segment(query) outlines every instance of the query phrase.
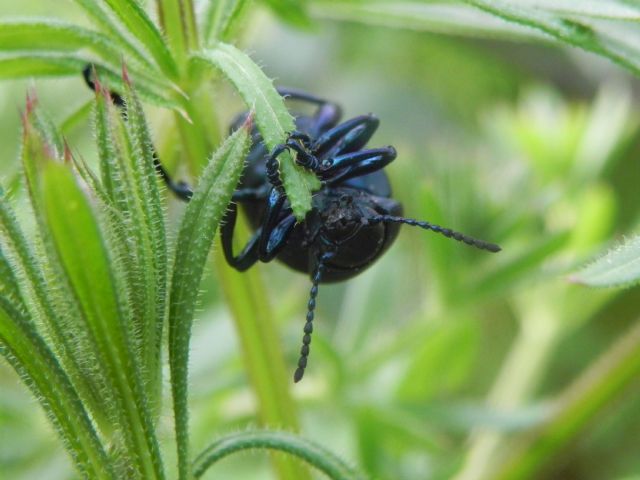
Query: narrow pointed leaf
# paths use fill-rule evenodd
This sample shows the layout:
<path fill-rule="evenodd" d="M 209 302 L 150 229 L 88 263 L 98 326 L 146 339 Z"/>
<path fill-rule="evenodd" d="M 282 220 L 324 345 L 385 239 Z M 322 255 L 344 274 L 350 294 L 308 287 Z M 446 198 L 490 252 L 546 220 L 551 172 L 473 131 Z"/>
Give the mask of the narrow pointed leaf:
<path fill-rule="evenodd" d="M 87 64 L 95 63 L 94 59 L 79 54 L 71 53 L 65 54 L 29 53 L 13 56 L 7 56 L 0 58 L 0 79 L 7 79 L 37 77 L 51 77 L 72 76 L 79 77 Z M 174 99 L 178 94 L 164 79 L 147 75 L 138 70 L 132 70 L 132 76 L 140 80 L 141 85 L 138 89 L 139 94 L 152 103 L 182 112 L 180 104 Z M 96 68 L 98 75 L 116 91 L 124 91 L 124 86 L 119 70 L 119 64 L 110 66 L 98 64 Z"/>
<path fill-rule="evenodd" d="M 25 313 L 11 309 L 0 297 L 0 353 L 22 378 L 38 400 L 62 439 L 77 468 L 86 478 L 105 479 L 115 479 L 106 453 L 83 405 L 67 376 L 58 363 L 55 356 L 25 317 Z"/>
<path fill-rule="evenodd" d="M 58 163 L 47 162 L 42 166 L 41 181 L 41 191 L 46 219 L 54 244 L 66 274 L 82 308 L 98 356 L 115 395 L 121 417 L 120 427 L 125 438 L 126 452 L 131 459 L 135 475 L 144 478 L 163 478 L 162 467 L 150 413 L 141 382 L 140 366 L 136 364 L 131 339 L 126 336 L 122 309 L 110 265 L 110 259 L 105 248 L 96 218 L 87 200 L 67 167 Z"/>
<path fill-rule="evenodd" d="M 402 29 L 467 36 L 521 40 L 546 39 L 545 35 L 536 31 L 508 21 L 485 12 L 479 12 L 468 6 L 447 2 L 334 2 L 319 2 L 312 5 L 311 12 L 313 17 L 339 21 L 346 21 Z"/>
<path fill-rule="evenodd" d="M 176 244 L 176 252 L 170 298 L 169 331 L 169 349 L 176 435 L 178 449 L 179 479 L 189 478 L 190 460 L 188 452 L 188 430 L 187 385 L 189 344 L 191 330 L 201 278 L 216 230 L 224 214 L 241 174 L 249 141 L 250 124 L 246 124 L 223 143 L 207 165 L 184 215 Z"/>
<path fill-rule="evenodd" d="M 128 154 L 133 186 L 131 194 L 136 202 L 136 215 L 130 219 L 134 222 L 139 222 L 142 227 L 141 244 L 145 246 L 142 268 L 151 273 L 150 284 L 146 286 L 148 307 L 146 314 L 149 319 L 144 328 L 145 358 L 144 364 L 151 376 L 149 382 L 159 393 L 161 368 L 160 361 L 160 353 L 163 323 L 166 315 L 167 279 L 167 249 L 163 210 L 156 169 L 154 163 L 155 152 L 141 104 L 131 84 L 127 81 L 124 98 L 127 108 L 127 134 L 130 140 Z"/>
<path fill-rule="evenodd" d="M 232 33 L 246 11 L 251 2 L 248 0 L 221 0 L 219 1 L 209 1 L 202 26 L 202 43 L 208 46 L 213 44 L 217 41 L 226 41 L 230 40 Z"/>
<path fill-rule="evenodd" d="M 74 0 L 85 12 L 90 20 L 107 36 L 113 41 L 118 44 L 123 51 L 123 58 L 119 59 L 129 64 L 131 58 L 134 58 L 142 63 L 151 67 L 152 63 L 148 60 L 146 54 L 138 46 L 133 44 L 122 31 L 109 14 L 108 9 L 103 2 L 95 0 Z"/>
<path fill-rule="evenodd" d="M 591 9 L 576 8 L 577 2 L 549 2 L 546 6 L 532 3 L 515 4 L 501 0 L 464 0 L 467 4 L 506 20 L 544 33 L 562 42 L 608 58 L 617 64 L 640 76 L 640 49 L 637 44 L 640 37 L 637 27 L 637 17 L 640 10 L 627 4 L 609 1 L 600 3 L 600 8 L 593 2 L 589 2 Z M 596 17 L 607 18 L 608 22 L 612 16 L 629 20 L 631 22 L 620 22 L 614 29 Z M 612 7 L 617 7 L 617 13 L 605 14 L 605 11 L 612 12 Z M 627 12 L 635 12 L 635 16 L 621 13 L 623 9 Z"/>
<path fill-rule="evenodd" d="M 26 51 L 73 51 L 88 49 L 97 54 L 106 61 L 119 60 L 123 52 L 108 36 L 69 23 L 47 20 L 33 21 L 17 21 L 0 23 L 0 52 L 17 50 Z"/>
<path fill-rule="evenodd" d="M 287 134 L 295 129 L 294 119 L 288 111 L 282 98 L 275 89 L 272 82 L 246 54 L 229 44 L 220 43 L 214 48 L 197 54 L 194 58 L 194 65 L 212 66 L 221 71 L 237 89 L 248 106 L 255 110 L 256 122 L 269 150 L 286 141 Z M 295 165 L 291 156 L 286 151 L 279 158 L 284 185 L 294 213 L 299 220 L 304 219 L 306 213 L 311 207 L 311 196 L 313 191 L 319 188 L 319 182 L 315 175 Z"/>
<path fill-rule="evenodd" d="M 640 281 L 640 236 L 637 236 L 610 251 L 603 256 L 570 277 L 571 280 L 591 286 L 600 287 L 609 287 L 622 286 L 636 284 Z"/>
<path fill-rule="evenodd" d="M 101 174 L 103 180 L 106 206 L 112 210 L 105 219 L 110 247 L 116 268 L 126 280 L 119 285 L 126 300 L 126 325 L 134 344 L 134 351 L 145 378 L 143 383 L 148 389 L 148 396 L 155 406 L 159 404 L 161 382 L 160 349 L 166 307 L 167 260 L 166 233 L 164 227 L 164 217 L 154 164 L 154 152 L 140 104 L 130 84 L 126 81 L 124 97 L 127 113 L 127 122 L 123 118 L 123 112 L 109 101 L 99 81 L 97 85 L 95 117 L 96 133 Z"/>
<path fill-rule="evenodd" d="M 306 7 L 308 2 L 305 0 L 264 0 L 267 5 L 273 10 L 280 19 L 286 22 L 299 27 L 309 27 L 311 23 L 308 16 Z"/>
<path fill-rule="evenodd" d="M 177 67 L 171 53 L 160 32 L 137 1 L 133 0 L 103 0 L 110 10 L 126 28 L 129 32 L 139 40 L 151 54 L 160 68 L 169 79 L 176 80 L 178 72 Z"/>
<path fill-rule="evenodd" d="M 28 101 L 28 107 L 25 120 L 21 158 L 32 205 L 38 227 L 33 239 L 42 249 L 36 251 L 21 229 L 4 194 L 0 198 L 0 239 L 5 253 L 11 258 L 13 271 L 19 281 L 21 297 L 30 299 L 26 304 L 32 319 L 40 319 L 39 323 L 51 339 L 54 350 L 74 385 L 94 414 L 96 421 L 104 428 L 108 423 L 103 415 L 111 413 L 112 397 L 101 388 L 104 384 L 104 377 L 88 340 L 76 298 L 72 294 L 68 281 L 59 262 L 47 228 L 38 183 L 38 171 L 45 162 L 50 160 L 56 149 L 45 142 L 44 138 L 49 134 L 56 138 L 57 134 L 40 130 L 42 124 L 50 124 L 31 97 Z M 56 288 L 49 287 L 56 284 Z"/>

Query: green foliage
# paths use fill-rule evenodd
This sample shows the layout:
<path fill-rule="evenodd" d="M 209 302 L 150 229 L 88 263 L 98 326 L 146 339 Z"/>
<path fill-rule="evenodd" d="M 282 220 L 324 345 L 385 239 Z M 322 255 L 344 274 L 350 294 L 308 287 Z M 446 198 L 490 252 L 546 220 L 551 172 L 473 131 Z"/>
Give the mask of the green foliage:
<path fill-rule="evenodd" d="M 623 286 L 636 283 L 640 280 L 640 237 L 634 237 L 623 244 L 608 252 L 603 256 L 573 275 L 572 279 L 585 285 L 604 287 Z"/>
<path fill-rule="evenodd" d="M 632 448 L 639 415 L 633 382 L 640 370 L 636 289 L 588 289 L 638 283 L 637 236 L 604 255 L 596 252 L 639 224 L 634 145 L 640 134 L 634 99 L 618 66 L 637 76 L 640 68 L 638 7 L 628 1 L 415 1 L 157 0 L 155 15 L 136 0 L 75 0 L 82 17 L 60 11 L 59 17 L 0 21 L 0 78 L 72 77 L 68 88 L 41 96 L 66 112 L 50 120 L 30 93 L 24 113 L 19 155 L 26 194 L 9 178 L 0 194 L 0 353 L 38 401 L 82 478 L 252 478 L 263 466 L 236 454 L 244 450 L 277 451 L 271 458 L 278 479 L 311 479 L 309 465 L 331 478 L 544 478 L 546 473 L 586 479 L 629 475 L 640 468 Z M 286 366 L 293 364 L 306 286 L 270 265 L 267 286 L 258 267 L 239 275 L 217 259 L 215 281 L 204 275 L 215 234 L 241 173 L 253 121 L 271 149 L 294 128 L 293 117 L 269 78 L 277 75 L 283 84 L 293 81 L 343 104 L 346 110 L 375 111 L 383 121 L 376 138 L 397 146 L 401 157 L 387 170 L 408 217 L 424 218 L 501 244 L 503 252 L 491 258 L 435 236 L 404 229 L 397 245 L 375 267 L 340 288 L 323 286 L 313 368 L 292 399 Z M 0 426 L 24 452 L 2 445 L 0 469 L 13 476 L 71 477 L 71 472 L 55 472 L 56 456 L 34 413 L 26 411 L 11 373 L 0 368 Z M 297 217 L 302 220 L 320 183 L 285 154 L 280 159 L 285 188 Z M 194 197 L 184 210 L 168 204 L 153 163 L 156 153 L 169 170 L 188 164 L 195 186 Z M 580 82 L 594 70 L 591 57 L 567 57 L 557 45 L 569 45 L 613 61 L 597 67 L 617 80 Z M 225 139 L 224 127 L 238 108 L 220 80 L 225 80 L 252 112 L 244 126 Z M 253 14 L 261 3 L 289 28 L 285 47 L 265 17 Z M 81 71 L 89 62 L 95 66 L 96 94 L 78 93 Z M 108 100 L 110 89 L 126 99 L 126 115 Z M 170 389 L 162 388 L 164 356 L 169 364 Z M 230 324 L 236 329 L 244 369 L 238 360 Z M 249 55 L 237 46 L 251 28 Z M 334 454 L 357 460 L 365 475 Z M 168 435 L 164 420 L 172 416 L 176 435 Z M 248 231 L 240 218 L 236 233 L 240 240 Z M 262 429 L 228 434 L 258 422 Z M 93 137 L 95 145 L 87 156 L 79 153 Z M 314 443 L 295 435 L 300 424 Z M 323 50 L 304 50 L 309 37 Z M 148 125 L 141 99 L 152 105 Z M 83 97 L 81 104 L 62 105 L 72 97 Z M 234 320 L 219 305 L 223 295 Z M 252 59 L 264 59 L 269 76 Z"/>

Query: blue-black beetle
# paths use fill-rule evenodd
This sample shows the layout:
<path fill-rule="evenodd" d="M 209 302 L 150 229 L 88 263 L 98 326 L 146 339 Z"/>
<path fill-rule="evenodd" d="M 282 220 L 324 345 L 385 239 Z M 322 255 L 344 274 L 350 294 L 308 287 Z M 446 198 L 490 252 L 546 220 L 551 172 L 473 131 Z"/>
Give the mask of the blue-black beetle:
<path fill-rule="evenodd" d="M 366 269 L 388 249 L 398 235 L 400 223 L 433 231 L 475 247 L 493 252 L 499 251 L 500 247 L 446 228 L 402 216 L 402 205 L 391 197 L 391 188 L 383 168 L 396 158 L 396 151 L 392 146 L 370 149 L 364 149 L 380 123 L 374 115 L 362 115 L 340 123 L 341 109 L 335 104 L 300 91 L 279 88 L 279 93 L 288 99 L 315 105 L 315 112 L 311 115 L 295 115 L 296 131 L 290 133 L 286 143 L 268 152 L 256 127 L 252 131 L 252 143 L 241 182 L 234 194 L 221 228 L 221 242 L 227 263 L 242 272 L 258 261 L 268 262 L 276 258 L 296 270 L 310 275 L 312 283 L 300 356 L 293 380 L 297 382 L 303 377 L 309 353 L 318 285 L 324 282 L 334 282 L 349 279 Z M 297 163 L 315 173 L 323 186 L 314 194 L 311 208 L 303 222 L 296 222 L 279 175 L 277 157 L 286 150 L 293 152 Z M 238 255 L 233 254 L 232 243 L 238 203 L 242 205 L 254 230 L 252 237 Z M 174 182 L 156 157 L 156 168 L 170 190 L 187 202 L 192 196 L 192 189 L 184 182 Z M 90 65 L 83 72 L 88 85 L 94 89 Z M 239 115 L 231 128 L 232 132 L 245 121 L 247 113 Z M 113 103 L 123 107 L 122 97 L 112 92 Z"/>

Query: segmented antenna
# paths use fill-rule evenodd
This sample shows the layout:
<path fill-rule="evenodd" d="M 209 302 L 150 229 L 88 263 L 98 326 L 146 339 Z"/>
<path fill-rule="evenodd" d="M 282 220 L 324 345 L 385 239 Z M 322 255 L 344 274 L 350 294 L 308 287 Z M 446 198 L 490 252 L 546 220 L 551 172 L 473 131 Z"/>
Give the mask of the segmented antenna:
<path fill-rule="evenodd" d="M 326 262 L 334 255 L 330 253 L 325 253 L 320 256 L 312 278 L 312 286 L 310 290 L 308 306 L 308 311 L 306 317 L 306 322 L 303 330 L 304 334 L 302 340 L 302 346 L 300 352 L 300 357 L 298 361 L 298 366 L 294 374 L 294 382 L 297 383 L 302 379 L 307 365 L 307 361 L 310 351 L 311 335 L 313 331 L 313 326 L 314 312 L 316 305 L 316 299 L 318 291 L 318 285 L 321 280 L 324 271 L 326 267 Z"/>
<path fill-rule="evenodd" d="M 443 235 L 447 237 L 480 249 L 492 252 L 498 252 L 502 249 L 498 245 L 474 238 L 453 230 L 426 222 L 407 218 L 388 215 L 379 215 L 368 219 L 370 223 L 378 223 L 382 222 L 387 223 L 399 223 L 422 228 L 426 230 L 430 230 Z"/>

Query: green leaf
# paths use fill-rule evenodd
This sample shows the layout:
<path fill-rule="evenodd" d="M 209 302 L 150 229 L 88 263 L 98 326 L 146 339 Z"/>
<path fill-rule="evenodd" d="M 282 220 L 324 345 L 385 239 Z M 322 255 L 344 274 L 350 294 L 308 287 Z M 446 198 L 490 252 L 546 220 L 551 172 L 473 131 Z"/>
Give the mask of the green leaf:
<path fill-rule="evenodd" d="M 202 24 L 201 34 L 202 38 L 202 44 L 208 46 L 213 44 L 217 41 L 229 41 L 233 36 L 235 28 L 248 10 L 248 6 L 252 3 L 248 0 L 218 0 L 220 1 L 209 0 Z"/>
<path fill-rule="evenodd" d="M 87 120 L 90 116 L 91 112 L 93 108 L 93 100 L 88 100 L 81 105 L 77 108 L 64 119 L 60 124 L 60 131 L 63 135 L 67 134 L 77 127 L 81 125 L 85 125 Z"/>
<path fill-rule="evenodd" d="M 22 312 L 13 309 L 4 302 L 4 298 L 0 296 L 0 353 L 16 371 L 30 388 L 61 437 L 77 468 L 86 478 L 107 479 L 115 478 L 106 453 L 76 391 L 55 357 L 44 341 L 38 334 Z"/>
<path fill-rule="evenodd" d="M 15 276 L 12 267 L 5 256 L 3 252 L 2 244 L 4 239 L 0 235 L 0 301 L 5 302 L 16 310 L 26 310 L 20 291 L 18 281 Z M 0 211 L 3 215 L 0 218 L 4 217 L 4 205 L 1 204 L 5 201 L 3 192 L 0 189 Z"/>
<path fill-rule="evenodd" d="M 0 58 L 0 79 L 7 79 L 36 76 L 56 76 L 77 75 L 88 62 L 87 60 L 79 60 L 75 56 L 34 54 L 11 57 L 4 57 Z"/>
<path fill-rule="evenodd" d="M 194 56 L 194 66 L 212 66 L 221 71 L 237 89 L 248 106 L 255 110 L 256 122 L 266 145 L 270 150 L 285 141 L 288 133 L 295 129 L 294 119 L 288 111 L 282 98 L 275 89 L 271 82 L 249 56 L 231 45 L 220 43 L 213 49 L 204 51 Z M 285 152 L 279 158 L 281 172 L 286 192 L 296 218 L 303 220 L 307 212 L 311 207 L 311 196 L 313 191 L 319 189 L 319 181 L 315 175 L 297 166 L 289 153 Z"/>
<path fill-rule="evenodd" d="M 118 411 L 121 416 L 119 425 L 135 474 L 145 478 L 163 478 L 161 460 L 147 401 L 143 392 L 141 368 L 132 349 L 132 339 L 127 337 L 121 302 L 116 293 L 117 289 L 110 265 L 111 261 L 103 243 L 101 232 L 89 203 L 66 166 L 49 161 L 41 166 L 40 187 L 46 219 L 52 239 L 63 267 L 80 305 L 97 354 L 118 404 Z"/>
<path fill-rule="evenodd" d="M 533 30 L 512 23 L 484 12 L 479 12 L 467 6 L 449 2 L 331 2 L 315 2 L 311 9 L 312 16 L 318 18 L 341 21 L 348 21 L 394 28 L 465 36 L 507 39 L 545 39 L 546 37 Z"/>
<path fill-rule="evenodd" d="M 582 3 L 563 1 L 549 2 L 545 5 L 532 4 L 518 5 L 499 0 L 463 0 L 468 4 L 508 21 L 542 32 L 562 42 L 608 58 L 619 65 L 640 76 L 640 31 L 637 27 L 639 9 L 628 4 L 612 0 L 598 2 L 588 1 L 584 9 Z M 612 17 L 629 21 L 616 24 L 615 30 L 608 22 Z"/>
<path fill-rule="evenodd" d="M 89 49 L 106 61 L 119 61 L 121 56 L 121 49 L 107 36 L 72 24 L 48 20 L 34 21 L 17 21 L 0 23 L 0 52 L 17 50 L 54 52 L 55 51 L 75 51 L 85 49 Z"/>
<path fill-rule="evenodd" d="M 131 34 L 141 42 L 151 54 L 162 71 L 172 80 L 176 80 L 178 73 L 178 69 L 169 49 L 157 27 L 153 23 L 139 3 L 134 0 L 104 0 L 111 12 L 115 15 Z"/>
<path fill-rule="evenodd" d="M 145 376 L 144 385 L 148 387 L 149 399 L 159 405 L 160 389 L 160 351 L 163 325 L 166 314 L 167 251 L 163 209 L 156 176 L 153 147 L 140 104 L 126 76 L 124 97 L 127 113 L 127 121 L 123 121 L 123 113 L 106 98 L 108 94 L 98 80 L 96 87 L 95 127 L 102 182 L 100 196 L 110 213 L 105 218 L 116 271 L 121 272 L 124 279 L 120 286 L 126 299 L 129 336 L 134 339 L 136 351 Z M 86 170 L 83 177 L 89 177 L 89 184 L 96 184 Z"/>
<path fill-rule="evenodd" d="M 476 319 L 462 318 L 455 318 L 442 325 L 430 335 L 425 337 L 422 346 L 412 352 L 411 362 L 403 376 L 398 392 L 402 399 L 422 402 L 431 397 L 455 393 L 457 388 L 465 382 L 476 364 L 479 339 L 479 327 Z M 452 351 L 456 352 L 455 356 L 450 355 Z"/>
<path fill-rule="evenodd" d="M 149 382 L 159 395 L 161 387 L 161 373 L 160 354 L 163 324 L 166 316 L 167 294 L 167 267 L 168 261 L 164 215 L 154 160 L 154 148 L 141 104 L 130 82 L 127 80 L 124 95 L 127 112 L 126 132 L 129 139 L 127 157 L 131 188 L 130 192 L 130 203 L 136 207 L 127 218 L 133 227 L 136 223 L 143 227 L 137 237 L 140 244 L 140 267 L 149 283 L 144 285 L 147 308 L 145 313 L 146 321 L 142 326 L 144 367 L 151 377 Z"/>
<path fill-rule="evenodd" d="M 263 0 L 274 12 L 282 20 L 293 25 L 300 27 L 307 27 L 311 26 L 311 23 L 307 13 L 307 0 Z"/>
<path fill-rule="evenodd" d="M 221 459 L 231 454 L 246 450 L 262 450 L 266 449 L 284 452 L 295 456 L 316 468 L 333 480 L 362 480 L 369 478 L 349 465 L 329 450 L 313 442 L 287 432 L 269 431 L 249 431 L 228 435 L 214 442 L 197 457 L 194 463 L 194 475 L 197 479 L 204 474 L 208 468 Z"/>
<path fill-rule="evenodd" d="M 56 77 L 63 76 L 74 76 L 79 77 L 87 64 L 94 64 L 99 77 L 115 91 L 125 91 L 119 66 L 96 64 L 94 60 L 81 54 L 70 53 L 66 54 L 29 53 L 15 56 L 7 56 L 0 58 L 0 79 L 52 76 Z M 150 102 L 160 106 L 170 108 L 182 113 L 181 105 L 173 98 L 179 94 L 171 84 L 167 84 L 162 77 L 155 78 L 138 70 L 131 69 L 131 75 L 139 80 L 140 86 L 138 93 Z"/>
<path fill-rule="evenodd" d="M 189 478 L 188 430 L 187 381 L 189 342 L 200 282 L 217 227 L 224 214 L 242 172 L 246 153 L 249 144 L 251 123 L 247 122 L 224 142 L 213 156 L 203 173 L 185 212 L 177 239 L 175 260 L 171 285 L 169 323 L 169 350 L 176 435 L 178 451 L 179 478 L 184 479 Z"/>
<path fill-rule="evenodd" d="M 581 270 L 569 277 L 573 281 L 596 287 L 607 287 L 624 286 L 638 283 L 640 280 L 640 236 L 636 236 L 610 251 L 600 258 Z"/>
<path fill-rule="evenodd" d="M 96 367 L 99 363 L 90 345 L 90 341 L 85 331 L 80 307 L 72 292 L 68 281 L 58 260 L 44 216 L 44 207 L 39 190 L 39 169 L 57 150 L 44 139 L 58 137 L 58 133 L 49 131 L 50 123 L 39 110 L 33 97 L 27 99 L 27 111 L 24 117 L 24 129 L 21 159 L 33 209 L 39 229 L 34 236 L 36 245 L 42 244 L 41 252 L 35 251 L 22 231 L 8 202 L 4 197 L 0 203 L 0 237 L 5 252 L 12 260 L 13 270 L 19 281 L 22 297 L 30 300 L 26 304 L 32 318 L 41 320 L 46 335 L 51 339 L 53 349 L 77 390 L 94 414 L 96 420 L 104 430 L 112 430 L 104 416 L 113 413 L 113 396 L 101 388 L 105 383 L 105 378 L 101 369 Z M 41 130 L 46 124 L 46 131 Z M 51 285 L 57 285 L 52 290 Z"/>
<path fill-rule="evenodd" d="M 106 35 L 120 46 L 123 51 L 122 60 L 128 63 L 134 58 L 142 63 L 152 67 L 152 63 L 147 59 L 147 55 L 136 46 L 133 45 L 130 40 L 120 29 L 113 20 L 106 7 L 102 1 L 90 0 L 74 0 L 86 13 L 89 19 Z"/>

